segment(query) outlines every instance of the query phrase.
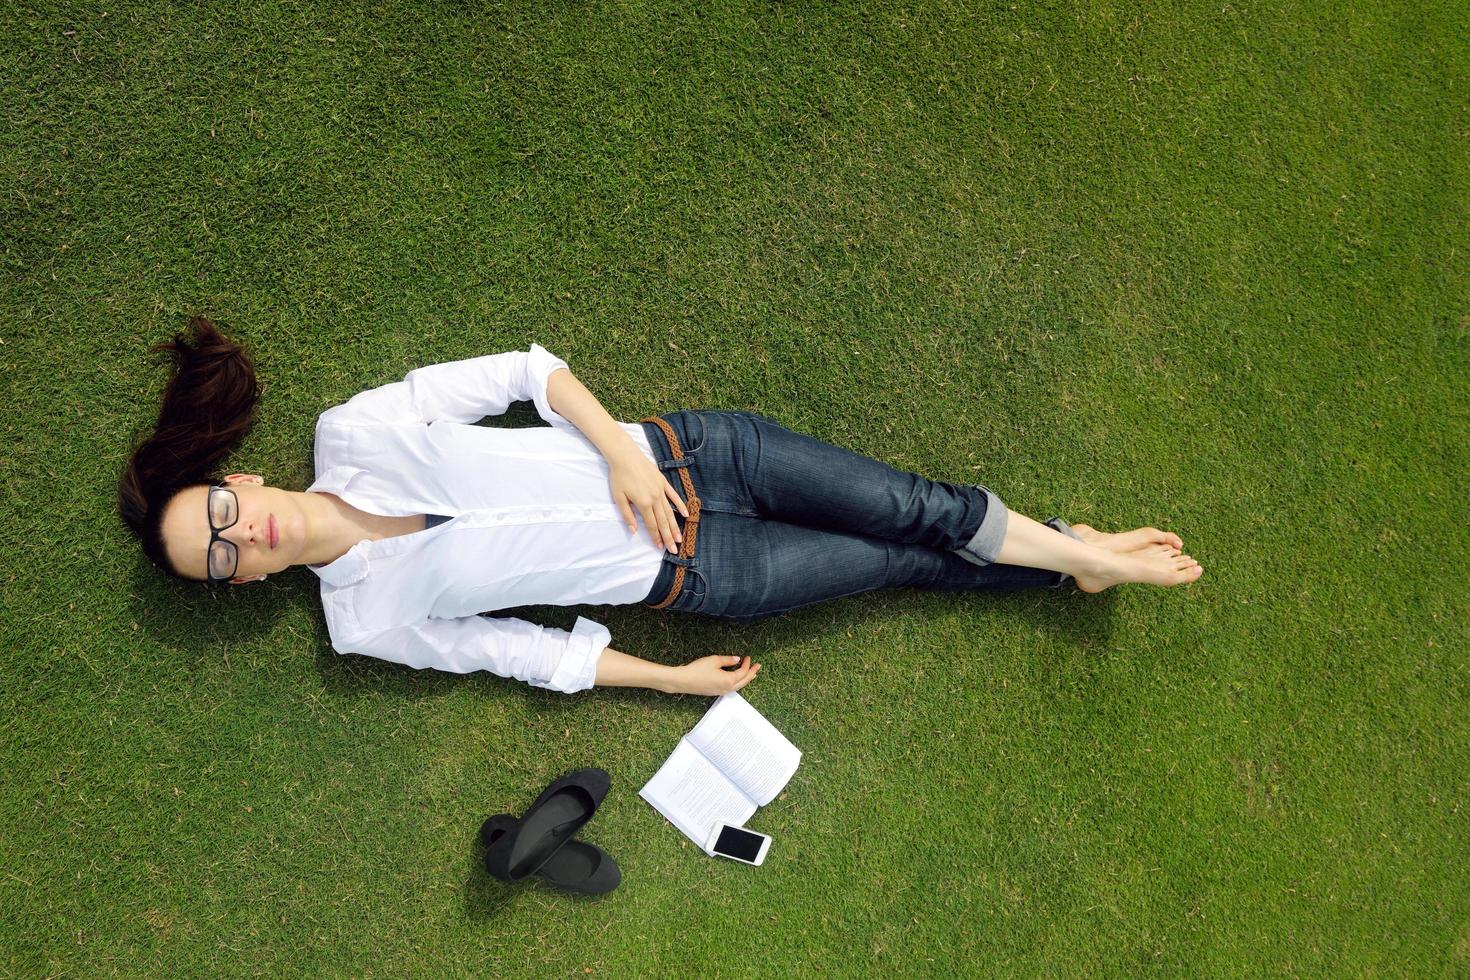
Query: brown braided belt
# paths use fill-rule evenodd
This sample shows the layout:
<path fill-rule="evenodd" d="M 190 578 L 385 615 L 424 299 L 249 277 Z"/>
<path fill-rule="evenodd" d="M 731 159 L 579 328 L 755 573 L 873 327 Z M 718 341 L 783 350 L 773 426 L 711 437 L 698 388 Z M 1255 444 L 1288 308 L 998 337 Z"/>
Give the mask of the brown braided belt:
<path fill-rule="evenodd" d="M 695 491 L 687 466 L 678 468 L 686 499 L 688 514 L 678 555 L 679 559 L 691 559 L 694 554 L 701 511 L 701 502 Z M 672 427 L 663 418 L 651 417 L 641 421 L 655 424 L 661 429 L 667 440 L 676 461 L 684 460 L 684 454 Z M 686 568 L 678 564 L 669 594 L 652 608 L 661 609 L 670 605 L 682 591 Z"/>

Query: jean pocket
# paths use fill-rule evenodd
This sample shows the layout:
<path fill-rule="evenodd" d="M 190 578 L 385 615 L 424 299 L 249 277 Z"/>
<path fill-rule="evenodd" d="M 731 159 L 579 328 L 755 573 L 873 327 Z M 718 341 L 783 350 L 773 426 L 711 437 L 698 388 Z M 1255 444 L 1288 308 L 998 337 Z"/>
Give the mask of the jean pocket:
<path fill-rule="evenodd" d="M 682 423 L 680 437 L 682 451 L 687 455 L 696 453 L 703 448 L 707 439 L 706 424 L 703 413 L 695 411 L 682 411 L 677 414 Z"/>
<path fill-rule="evenodd" d="M 708 584 L 703 574 L 697 569 L 693 567 L 686 568 L 682 587 L 678 596 L 672 606 L 676 610 L 688 612 L 698 612 L 704 604 L 708 591 Z"/>

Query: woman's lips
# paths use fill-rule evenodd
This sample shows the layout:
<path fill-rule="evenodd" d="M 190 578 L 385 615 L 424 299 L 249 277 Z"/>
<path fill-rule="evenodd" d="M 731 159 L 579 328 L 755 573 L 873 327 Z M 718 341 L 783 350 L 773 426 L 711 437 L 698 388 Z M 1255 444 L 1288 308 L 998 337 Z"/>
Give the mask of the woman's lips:
<path fill-rule="evenodd" d="M 278 543 L 279 534 L 276 519 L 272 513 L 268 518 L 268 523 L 269 545 L 271 549 L 275 549 Z"/>

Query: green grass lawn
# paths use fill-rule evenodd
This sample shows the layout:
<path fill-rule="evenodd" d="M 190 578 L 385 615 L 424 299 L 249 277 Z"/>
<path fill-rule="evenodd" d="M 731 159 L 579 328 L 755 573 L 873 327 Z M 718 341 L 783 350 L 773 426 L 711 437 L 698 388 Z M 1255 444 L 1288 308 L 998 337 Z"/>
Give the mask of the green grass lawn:
<path fill-rule="evenodd" d="M 0 15 L 0 372 L 5 400 L 0 492 L 0 973 L 19 975 L 1137 974 L 1470 975 L 1470 505 L 1470 9 L 1457 0 L 1389 4 L 784 3 L 576 5 L 546 4 L 8 4 Z M 671 663 L 714 652 L 753 652 L 766 666 L 746 696 L 806 753 L 786 793 L 752 821 L 775 840 L 764 868 L 707 859 L 635 795 L 708 702 L 642 692 L 555 695 L 493 677 L 425 673 L 331 652 L 309 571 L 216 596 L 153 571 L 116 518 L 116 480 L 136 432 L 153 421 L 166 372 L 145 350 L 203 312 L 253 351 L 264 389 L 257 426 L 230 466 L 297 490 L 310 483 L 313 419 L 327 407 L 426 363 L 545 344 L 621 419 L 681 408 L 743 408 L 938 479 L 987 483 L 1018 510 L 1116 529 L 1149 523 L 1179 531 L 1207 573 L 1189 589 L 989 596 L 897 592 L 850 598 L 747 628 L 636 607 L 522 610 L 531 620 L 567 628 L 580 611 L 610 626 L 617 648 Z M 614 790 L 584 834 L 618 858 L 625 885 L 592 902 L 488 878 L 474 834 L 486 814 L 523 808 L 554 775 L 582 764 L 608 769 Z"/>

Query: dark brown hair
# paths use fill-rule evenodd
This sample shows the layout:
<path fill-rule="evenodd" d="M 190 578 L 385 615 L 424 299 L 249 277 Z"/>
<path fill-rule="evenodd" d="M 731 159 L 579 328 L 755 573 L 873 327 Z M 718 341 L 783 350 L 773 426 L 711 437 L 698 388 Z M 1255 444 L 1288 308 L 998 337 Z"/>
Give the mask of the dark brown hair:
<path fill-rule="evenodd" d="M 189 487 L 212 482 L 212 470 L 239 444 L 251 425 L 259 391 L 251 361 L 240 346 L 224 337 L 207 318 L 194 316 L 186 330 L 151 349 L 171 354 L 176 370 L 164 392 L 158 420 L 151 437 L 138 446 L 120 479 L 120 516 L 138 537 L 148 558 L 166 573 L 185 579 L 167 558 L 160 528 L 165 507 L 175 494 Z"/>

